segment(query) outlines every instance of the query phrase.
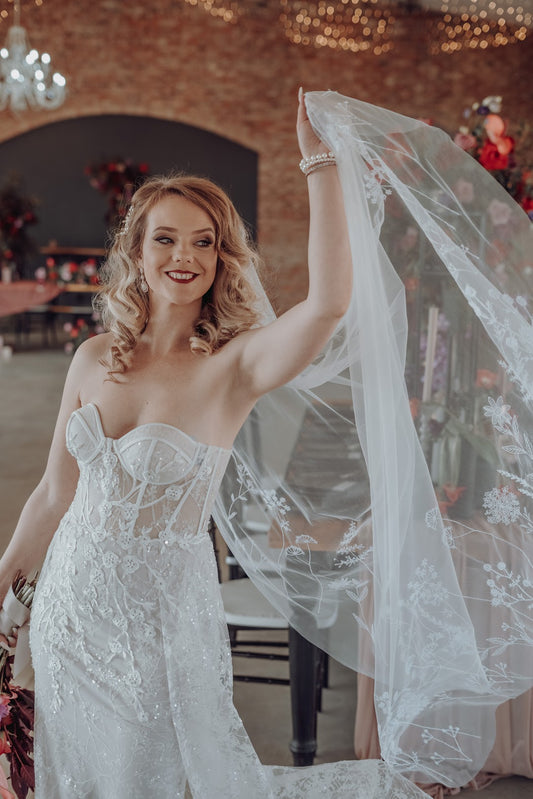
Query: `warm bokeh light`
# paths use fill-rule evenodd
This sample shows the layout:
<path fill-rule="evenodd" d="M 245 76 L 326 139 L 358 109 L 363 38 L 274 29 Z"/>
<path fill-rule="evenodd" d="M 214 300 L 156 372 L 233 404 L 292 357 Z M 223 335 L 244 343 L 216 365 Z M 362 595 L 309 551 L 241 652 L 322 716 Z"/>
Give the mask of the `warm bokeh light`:
<path fill-rule="evenodd" d="M 0 0 L 0 26 L 4 21 L 8 24 L 12 24 L 12 20 L 14 9 L 14 0 Z M 27 2 L 21 2 L 20 5 L 23 12 L 26 8 L 30 8 L 34 6 L 39 7 L 43 5 L 45 0 L 27 0 Z"/>
<path fill-rule="evenodd" d="M 501 5 L 493 0 L 443 0 L 441 5 L 442 17 L 431 26 L 430 31 L 431 42 L 430 51 L 435 54 L 440 52 L 451 53 L 468 48 L 485 50 L 489 47 L 498 47 L 522 41 L 526 38 L 529 30 L 533 24 L 533 14 L 520 5 Z"/>
<path fill-rule="evenodd" d="M 242 12 L 242 10 L 238 3 L 231 0 L 185 0 L 190 6 L 197 6 L 203 9 L 212 16 L 217 17 L 228 23 L 235 23 Z"/>
<path fill-rule="evenodd" d="M 391 31 L 394 21 L 388 4 L 374 0 L 318 0 L 312 3 L 305 0 L 280 0 L 281 6 L 280 19 L 287 37 L 294 43 L 357 52 L 371 51 L 377 55 L 388 52 L 391 48 Z"/>

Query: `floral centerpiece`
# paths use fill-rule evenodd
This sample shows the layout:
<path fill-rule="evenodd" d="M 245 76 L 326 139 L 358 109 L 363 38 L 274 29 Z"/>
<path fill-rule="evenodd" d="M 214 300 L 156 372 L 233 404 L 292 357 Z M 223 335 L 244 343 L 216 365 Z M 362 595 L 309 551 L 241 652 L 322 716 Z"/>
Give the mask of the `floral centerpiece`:
<path fill-rule="evenodd" d="M 46 266 L 39 267 L 35 272 L 35 278 L 40 282 L 46 281 L 56 283 L 59 285 L 77 284 L 84 285 L 97 285 L 99 281 L 97 270 L 98 270 L 98 265 L 95 258 L 89 258 L 81 262 L 72 261 L 66 261 L 62 263 L 58 263 L 56 259 L 49 256 L 46 260 Z"/>
<path fill-rule="evenodd" d="M 24 277 L 26 255 L 34 250 L 34 245 L 26 229 L 37 222 L 36 209 L 37 201 L 23 191 L 22 183 L 19 177 L 11 175 L 0 192 L 0 264 L 3 268 L 15 272 L 16 277 Z"/>
<path fill-rule="evenodd" d="M 100 320 L 99 314 L 94 312 L 89 321 L 79 317 L 75 322 L 66 322 L 63 326 L 64 331 L 69 335 L 69 340 L 64 344 L 64 349 L 67 354 L 73 354 L 82 343 L 89 338 L 93 337 L 105 331 Z"/>
<path fill-rule="evenodd" d="M 108 197 L 109 208 L 105 215 L 105 219 L 109 228 L 117 228 L 124 218 L 137 184 L 148 174 L 148 165 L 144 162 L 137 164 L 128 159 L 117 158 L 113 160 L 106 160 L 86 166 L 85 173 L 89 179 L 90 185 Z"/>
<path fill-rule="evenodd" d="M 476 102 L 464 112 L 465 121 L 454 136 L 455 143 L 478 160 L 524 209 L 533 221 L 533 169 L 519 164 L 516 153 L 530 137 L 530 127 L 524 124 L 516 126 L 513 137 L 510 135 L 508 122 L 501 116 L 502 98 L 498 96 L 488 96 L 480 103 Z M 492 209 L 497 215 L 498 209 Z"/>

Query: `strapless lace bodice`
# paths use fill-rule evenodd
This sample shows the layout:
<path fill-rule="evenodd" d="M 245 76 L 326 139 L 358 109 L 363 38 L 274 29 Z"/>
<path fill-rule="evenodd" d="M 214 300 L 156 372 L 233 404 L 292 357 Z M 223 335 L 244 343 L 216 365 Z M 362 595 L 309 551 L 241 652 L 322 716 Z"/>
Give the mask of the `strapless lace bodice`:
<path fill-rule="evenodd" d="M 214 500 L 230 455 L 228 450 L 198 442 L 177 428 L 164 423 L 151 423 L 140 425 L 116 440 L 105 435 L 97 407 L 89 403 L 73 413 L 67 427 L 67 447 L 80 466 L 80 478 L 73 508 L 79 522 L 95 529 L 100 536 L 114 536 L 123 540 L 135 536 L 147 537 L 173 544 L 180 536 L 181 542 L 205 531 Z"/>

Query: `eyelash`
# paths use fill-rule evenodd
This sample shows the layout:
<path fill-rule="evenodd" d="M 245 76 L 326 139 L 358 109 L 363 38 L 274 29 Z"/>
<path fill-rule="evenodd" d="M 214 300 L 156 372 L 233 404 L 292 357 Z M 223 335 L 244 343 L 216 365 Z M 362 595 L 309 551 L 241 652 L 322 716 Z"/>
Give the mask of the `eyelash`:
<path fill-rule="evenodd" d="M 209 239 L 201 239 L 194 243 L 202 248 L 206 248 L 213 245 L 215 243 Z M 173 241 L 171 238 L 164 236 L 155 238 L 156 241 L 162 244 L 173 243 Z"/>

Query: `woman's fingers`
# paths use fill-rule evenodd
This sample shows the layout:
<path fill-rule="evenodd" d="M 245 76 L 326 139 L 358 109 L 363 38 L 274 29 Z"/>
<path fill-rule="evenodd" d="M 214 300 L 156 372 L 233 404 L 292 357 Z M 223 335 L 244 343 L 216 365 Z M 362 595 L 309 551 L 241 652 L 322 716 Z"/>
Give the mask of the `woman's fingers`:
<path fill-rule="evenodd" d="M 308 120 L 306 107 L 305 103 L 305 99 L 302 87 L 300 87 L 298 91 L 298 107 L 297 122 L 297 126 L 300 126 Z"/>
<path fill-rule="evenodd" d="M 18 627 L 14 626 L 11 631 L 9 635 L 0 634 L 0 646 L 6 649 L 11 649 L 15 647 L 17 643 L 18 637 Z"/>

